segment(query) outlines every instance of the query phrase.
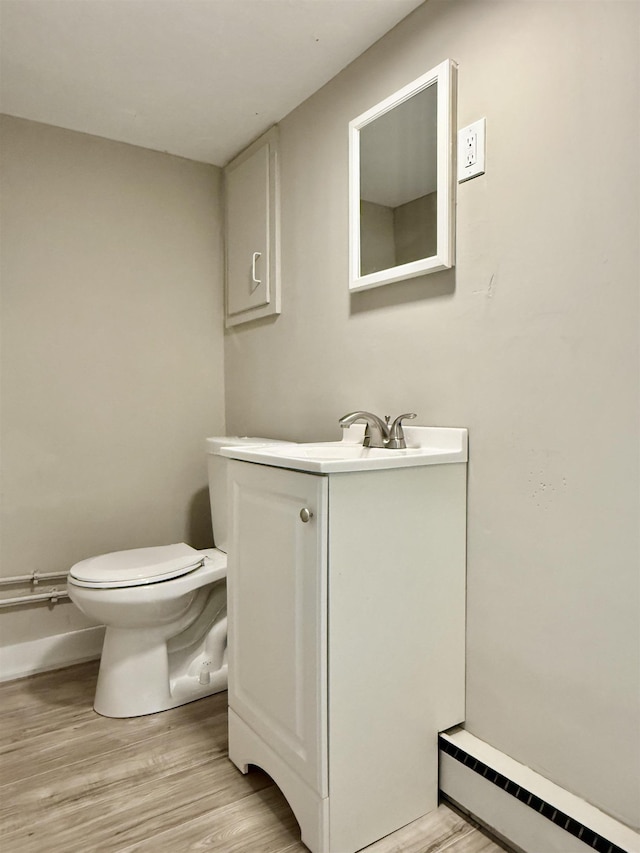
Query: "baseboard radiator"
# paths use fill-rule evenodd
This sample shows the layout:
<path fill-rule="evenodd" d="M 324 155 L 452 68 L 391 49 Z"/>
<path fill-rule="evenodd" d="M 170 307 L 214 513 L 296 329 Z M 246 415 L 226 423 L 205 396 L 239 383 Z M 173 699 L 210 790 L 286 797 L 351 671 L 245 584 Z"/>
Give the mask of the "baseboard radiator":
<path fill-rule="evenodd" d="M 516 850 L 526 853 L 580 853 L 585 850 L 600 853 L 640 853 L 640 834 L 480 740 L 463 729 L 458 728 L 440 734 L 440 790 L 445 797 Z"/>

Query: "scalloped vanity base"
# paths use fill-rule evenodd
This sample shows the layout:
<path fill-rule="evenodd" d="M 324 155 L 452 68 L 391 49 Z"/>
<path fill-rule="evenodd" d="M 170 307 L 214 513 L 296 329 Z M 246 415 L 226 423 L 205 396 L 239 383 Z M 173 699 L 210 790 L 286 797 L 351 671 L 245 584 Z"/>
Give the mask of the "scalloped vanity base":
<path fill-rule="evenodd" d="M 257 766 L 270 775 L 287 800 L 300 826 L 302 842 L 314 853 L 330 853 L 329 840 L 329 800 L 318 795 L 247 725 L 229 707 L 229 758 L 245 775 L 249 770 L 249 765 Z"/>

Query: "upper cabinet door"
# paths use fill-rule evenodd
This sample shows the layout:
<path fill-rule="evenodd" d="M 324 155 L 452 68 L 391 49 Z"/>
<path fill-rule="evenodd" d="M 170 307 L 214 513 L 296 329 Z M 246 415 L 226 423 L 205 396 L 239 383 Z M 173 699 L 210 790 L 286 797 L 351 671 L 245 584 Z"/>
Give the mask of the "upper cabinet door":
<path fill-rule="evenodd" d="M 225 167 L 226 275 L 226 327 L 280 313 L 279 262 L 278 135 L 278 130 L 274 127 Z"/>

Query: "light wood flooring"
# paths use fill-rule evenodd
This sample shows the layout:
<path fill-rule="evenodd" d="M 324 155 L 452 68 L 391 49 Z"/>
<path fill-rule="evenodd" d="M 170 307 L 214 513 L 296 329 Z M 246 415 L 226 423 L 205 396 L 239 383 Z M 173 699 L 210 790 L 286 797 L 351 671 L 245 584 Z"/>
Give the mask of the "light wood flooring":
<path fill-rule="evenodd" d="M 227 696 L 225 692 L 160 714 L 128 720 L 101 718 L 92 708 L 98 663 L 89 663 L 0 685 L 0 848 L 3 853 L 152 853 L 200 851 L 219 853 L 303 853 L 298 826 L 284 798 L 268 776 L 257 770 L 243 776 L 227 759 Z M 365 849 L 368 853 L 500 853 L 504 849 L 444 804 L 438 810 Z"/>

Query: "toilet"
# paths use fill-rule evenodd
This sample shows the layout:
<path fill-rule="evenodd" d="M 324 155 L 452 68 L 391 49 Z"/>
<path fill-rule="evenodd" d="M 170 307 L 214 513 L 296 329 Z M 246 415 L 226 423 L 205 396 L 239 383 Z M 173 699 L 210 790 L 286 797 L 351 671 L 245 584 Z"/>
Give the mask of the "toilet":
<path fill-rule="evenodd" d="M 68 596 L 84 614 L 106 627 L 94 704 L 95 711 L 104 716 L 120 718 L 140 716 L 166 710 L 227 689 L 226 619 L 227 519 L 227 460 L 220 455 L 220 448 L 236 444 L 267 444 L 273 441 L 258 438 L 214 437 L 206 440 L 211 513 L 216 547 L 199 551 L 184 543 L 116 552 L 85 559 L 70 569 L 67 579 Z"/>

